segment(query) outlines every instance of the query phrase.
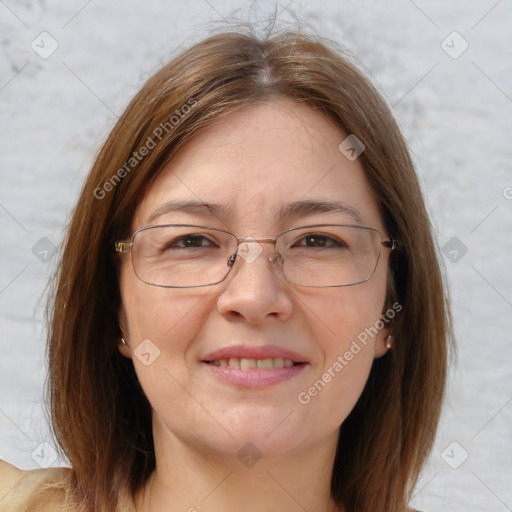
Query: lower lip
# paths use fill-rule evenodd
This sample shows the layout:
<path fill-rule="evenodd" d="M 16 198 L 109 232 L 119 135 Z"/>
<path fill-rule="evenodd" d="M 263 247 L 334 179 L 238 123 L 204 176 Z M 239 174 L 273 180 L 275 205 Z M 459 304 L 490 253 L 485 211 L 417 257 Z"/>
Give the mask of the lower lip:
<path fill-rule="evenodd" d="M 268 370 L 246 370 L 216 366 L 203 362 L 202 364 L 217 377 L 229 383 L 242 387 L 256 389 L 276 384 L 293 378 L 303 372 L 307 365 L 306 363 L 298 364 L 291 367 Z"/>

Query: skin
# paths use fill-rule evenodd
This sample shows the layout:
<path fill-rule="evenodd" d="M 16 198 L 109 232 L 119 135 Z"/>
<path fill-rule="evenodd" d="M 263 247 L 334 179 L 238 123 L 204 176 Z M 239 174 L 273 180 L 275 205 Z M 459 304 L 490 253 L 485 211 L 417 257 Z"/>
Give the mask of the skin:
<path fill-rule="evenodd" d="M 360 332 L 374 324 L 385 309 L 386 280 L 389 252 L 383 248 L 376 272 L 369 281 L 355 286 L 328 288 L 303 288 L 287 283 L 268 261 L 273 246 L 265 244 L 262 255 L 250 264 L 239 260 L 223 283 L 202 288 L 180 289 L 152 287 L 136 278 L 128 254 L 122 255 L 120 287 L 122 299 L 119 319 L 127 345 L 118 345 L 123 355 L 133 359 L 138 378 L 152 406 L 154 438 L 157 468 L 146 486 L 134 497 L 138 511 L 224 511 L 228 510 L 267 511 L 337 510 L 330 495 L 330 481 L 339 428 L 362 392 L 374 359 L 384 354 L 387 328 L 382 329 L 306 406 L 298 402 L 298 394 L 307 390 L 350 346 Z M 349 162 L 337 148 L 346 137 L 332 121 L 308 107 L 288 99 L 277 99 L 264 103 L 245 107 L 198 133 L 160 174 L 136 210 L 132 230 L 146 226 L 148 217 L 168 200 L 199 200 L 219 204 L 228 210 L 227 217 L 176 212 L 159 218 L 152 224 L 183 223 L 210 225 L 231 231 L 239 237 L 272 238 L 289 227 L 318 223 L 355 223 L 351 217 L 337 213 L 319 213 L 279 220 L 274 213 L 285 204 L 303 199 L 341 201 L 358 210 L 364 225 L 377 228 L 387 238 L 375 198 L 358 159 Z M 260 345 L 273 344 L 296 351 L 307 358 L 309 365 L 296 378 L 261 389 L 242 389 L 212 376 L 199 361 L 210 351 L 239 343 Z M 143 339 L 149 339 L 160 349 L 160 356 L 146 367 L 133 353 Z M 236 454 L 250 440 L 263 456 L 253 467 L 245 467 Z"/>

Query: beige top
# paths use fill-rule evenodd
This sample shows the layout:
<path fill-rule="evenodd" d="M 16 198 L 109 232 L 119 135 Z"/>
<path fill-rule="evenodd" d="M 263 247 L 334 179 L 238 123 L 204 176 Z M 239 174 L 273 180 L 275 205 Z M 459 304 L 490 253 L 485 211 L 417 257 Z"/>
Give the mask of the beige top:
<path fill-rule="evenodd" d="M 79 508 L 72 505 L 69 496 L 69 468 L 52 468 L 23 471 L 0 459 L 0 512 L 80 512 Z M 136 512 L 133 500 L 126 491 L 120 494 L 120 502 L 117 508 L 117 512 Z M 409 512 L 418 512 L 411 509 Z"/>
<path fill-rule="evenodd" d="M 23 471 L 0 459 L 0 512 L 79 512 L 79 508 L 73 506 L 70 496 L 69 468 L 52 468 Z M 120 503 L 116 509 L 120 512 L 135 512 L 133 501 L 126 492 L 121 494 Z"/>

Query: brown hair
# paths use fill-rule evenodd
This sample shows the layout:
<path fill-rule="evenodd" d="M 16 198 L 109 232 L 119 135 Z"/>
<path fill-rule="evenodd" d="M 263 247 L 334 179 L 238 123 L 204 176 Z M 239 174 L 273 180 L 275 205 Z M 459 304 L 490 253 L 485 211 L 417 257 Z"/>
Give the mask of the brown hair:
<path fill-rule="evenodd" d="M 118 352 L 119 329 L 117 314 L 120 301 L 116 262 L 112 250 L 114 240 L 130 235 L 131 220 L 137 205 L 161 168 L 202 128 L 242 106 L 280 96 L 302 101 L 333 119 L 344 133 L 357 135 L 367 149 L 359 156 L 380 206 L 388 236 L 401 242 L 400 249 L 392 253 L 389 266 L 388 305 L 399 301 L 403 309 L 393 321 L 394 348 L 388 354 L 375 361 L 362 396 L 341 427 L 331 482 L 332 497 L 349 512 L 366 511 L 403 512 L 433 442 L 444 391 L 450 320 L 436 245 L 415 171 L 402 136 L 390 112 L 378 92 L 334 44 L 295 32 L 285 32 L 260 39 L 250 34 L 231 32 L 210 37 L 181 54 L 151 77 L 128 106 L 103 145 L 88 176 L 71 219 L 56 279 L 49 331 L 49 398 L 55 438 L 72 465 L 73 493 L 86 510 L 114 511 L 121 487 L 134 492 L 146 481 L 155 466 L 150 406 L 139 384 L 131 361 Z"/>

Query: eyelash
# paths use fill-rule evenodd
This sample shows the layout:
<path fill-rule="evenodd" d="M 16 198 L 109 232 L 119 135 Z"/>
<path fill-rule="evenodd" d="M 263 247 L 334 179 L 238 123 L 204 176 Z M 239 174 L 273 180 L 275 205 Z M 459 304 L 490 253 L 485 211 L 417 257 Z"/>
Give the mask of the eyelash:
<path fill-rule="evenodd" d="M 327 245 L 315 246 L 318 247 L 330 247 L 335 246 L 340 247 L 347 246 L 344 242 L 329 235 L 320 233 L 309 233 L 311 234 L 304 235 L 295 241 L 291 246 L 306 247 L 312 247 L 301 243 L 301 242 L 305 242 L 309 239 L 324 239 Z M 174 240 L 165 246 L 164 250 L 168 249 L 172 247 L 185 249 L 190 247 L 178 244 L 189 239 L 212 242 L 208 237 L 200 234 L 195 234 L 193 235 L 186 235 Z M 191 247 L 193 248 L 207 247 L 212 245 L 204 245 L 203 242 L 199 245 Z"/>

